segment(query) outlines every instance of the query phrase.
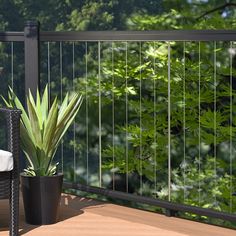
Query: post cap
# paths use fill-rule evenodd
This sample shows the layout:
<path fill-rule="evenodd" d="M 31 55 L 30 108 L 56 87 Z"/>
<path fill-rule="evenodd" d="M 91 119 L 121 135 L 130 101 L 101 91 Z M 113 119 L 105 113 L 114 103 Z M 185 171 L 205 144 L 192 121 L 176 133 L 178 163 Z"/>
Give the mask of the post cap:
<path fill-rule="evenodd" d="M 25 24 L 25 26 L 30 26 L 31 27 L 35 26 L 39 26 L 40 23 L 39 22 L 34 20 L 29 20 L 31 21 L 26 21 Z"/>

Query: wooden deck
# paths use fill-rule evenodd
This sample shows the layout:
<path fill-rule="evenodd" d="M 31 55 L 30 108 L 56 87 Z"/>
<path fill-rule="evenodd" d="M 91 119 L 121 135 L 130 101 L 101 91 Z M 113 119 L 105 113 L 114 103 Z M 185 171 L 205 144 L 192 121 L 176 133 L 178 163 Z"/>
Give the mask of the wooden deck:
<path fill-rule="evenodd" d="M 236 235 L 236 230 L 232 230 L 200 223 L 172 217 L 168 217 L 158 214 L 120 206 L 108 203 L 101 202 L 89 199 L 81 198 L 69 195 L 63 195 L 62 198 L 60 212 L 60 219 L 57 224 L 45 226 L 35 226 L 24 224 L 24 215 L 21 203 L 20 218 L 20 235 L 39 236 L 107 236 L 105 235 L 114 236 L 181 236 L 231 236 Z M 8 202 L 4 200 L 0 200 L 0 236 L 8 236 Z"/>

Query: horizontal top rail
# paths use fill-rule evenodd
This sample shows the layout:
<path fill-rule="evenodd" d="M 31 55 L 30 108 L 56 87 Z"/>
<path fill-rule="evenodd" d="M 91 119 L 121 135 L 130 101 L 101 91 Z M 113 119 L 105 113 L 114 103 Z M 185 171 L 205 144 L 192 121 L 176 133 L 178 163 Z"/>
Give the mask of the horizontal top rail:
<path fill-rule="evenodd" d="M 24 32 L 0 32 L 0 41 L 3 42 L 24 42 Z"/>
<path fill-rule="evenodd" d="M 40 32 L 40 41 L 51 41 L 55 42 L 60 41 L 236 41 L 236 30 L 167 30 L 165 31 L 92 31 L 70 32 L 71 31 L 65 32 Z"/>
<path fill-rule="evenodd" d="M 94 42 L 101 41 L 236 41 L 236 30 L 167 30 L 163 31 L 86 31 L 74 32 L 70 31 L 64 32 L 52 32 L 50 31 L 40 32 L 40 41 L 56 42 L 61 41 L 90 41 Z M 5 42 L 15 41 L 19 41 L 23 42 L 25 38 L 24 32 L 0 32 L 0 41 Z"/>

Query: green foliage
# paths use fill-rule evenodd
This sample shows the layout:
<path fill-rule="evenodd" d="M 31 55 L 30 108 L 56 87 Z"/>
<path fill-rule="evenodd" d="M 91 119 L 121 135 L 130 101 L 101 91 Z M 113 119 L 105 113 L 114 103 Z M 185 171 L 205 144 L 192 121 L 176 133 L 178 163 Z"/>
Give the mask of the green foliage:
<path fill-rule="evenodd" d="M 185 50 L 185 63 L 183 59 L 183 43 L 171 42 L 171 148 L 172 170 L 172 200 L 183 203 L 225 211 L 230 210 L 230 201 L 236 202 L 231 195 L 235 185 L 235 175 L 229 172 L 230 158 L 235 161 L 235 149 L 232 145 L 232 154 L 224 150 L 225 146 L 229 147 L 230 142 L 235 143 L 236 130 L 233 122 L 230 127 L 230 103 L 231 95 L 235 96 L 234 84 L 231 85 L 227 79 L 229 75 L 228 61 L 223 59 L 229 57 L 227 46 L 222 43 L 217 44 L 217 63 L 221 66 L 217 68 L 216 83 L 214 85 L 214 68 L 212 56 L 213 50 L 213 43 L 201 43 L 201 61 L 200 88 L 199 79 L 198 43 L 186 43 Z M 114 98 L 115 104 L 124 104 L 128 95 L 128 126 L 124 125 L 121 117 L 116 114 L 115 138 L 116 142 L 114 146 L 104 137 L 112 131 L 104 132 L 103 147 L 107 144 L 107 148 L 103 148 L 102 157 L 103 163 L 102 167 L 104 173 L 126 174 L 127 169 L 130 177 L 137 174 L 142 180 L 142 185 L 136 185 L 135 192 L 140 193 L 142 188 L 144 195 L 151 196 L 155 195 L 159 198 L 168 199 L 167 172 L 167 146 L 168 142 L 167 135 L 168 130 L 167 115 L 167 42 L 142 43 L 141 59 L 143 57 L 142 66 L 139 65 L 140 45 L 133 43 L 128 44 L 128 60 L 127 65 L 123 58 L 125 45 L 122 47 L 118 44 L 112 44 L 115 52 L 119 51 L 116 55 L 116 60 L 113 66 L 110 60 L 103 59 L 103 69 L 102 89 L 103 94 L 102 101 L 106 101 L 104 109 L 112 109 L 108 106 Z M 127 151 L 125 137 L 128 139 L 128 153 Z M 108 93 L 113 91 L 113 99 Z M 214 158 L 214 149 L 218 154 Z M 112 75 L 115 82 L 111 84 Z M 233 166 L 232 173 L 235 173 L 235 167 Z M 216 111 L 213 105 L 216 101 Z M 110 123 L 109 118 L 103 118 Z M 185 147 L 184 144 L 184 130 L 185 132 Z M 185 94 L 182 90 L 185 85 Z M 103 54 L 105 58 L 110 55 Z M 199 155 L 199 144 L 200 146 L 200 158 Z M 140 91 L 140 81 L 142 86 Z M 123 112 L 122 117 L 126 117 Z M 227 187 L 231 184 L 231 189 Z M 231 210 L 235 211 L 234 206 Z M 185 108 L 185 117 L 183 112 Z M 132 92 L 128 88 L 132 88 Z"/>
<path fill-rule="evenodd" d="M 73 94 L 69 101 L 69 94 L 67 93 L 60 107 L 57 98 L 55 98 L 50 108 L 49 105 L 48 88 L 46 85 L 42 98 L 40 96 L 38 90 L 36 100 L 35 102 L 30 90 L 27 99 L 27 113 L 25 110 L 21 102 L 11 88 L 8 94 L 8 102 L 3 98 L 5 104 L 9 107 L 16 107 L 22 111 L 22 115 L 20 125 L 20 133 L 21 147 L 28 161 L 29 166 L 25 171 L 27 175 L 38 176 L 50 176 L 55 174 L 57 164 L 52 163 L 55 154 L 62 138 L 73 121 L 79 110 L 82 102 L 82 97 L 77 93 Z"/>
<path fill-rule="evenodd" d="M 129 192 L 168 200 L 167 174 L 168 160 L 168 114 L 167 110 L 168 100 L 168 42 L 162 42 L 115 42 L 111 43 L 101 42 L 100 91 L 98 80 L 98 43 L 88 42 L 86 47 L 81 43 L 75 43 L 75 57 L 74 70 L 76 75 L 73 83 L 75 91 L 80 91 L 86 99 L 81 108 L 81 115 L 75 122 L 74 131 L 69 129 L 64 138 L 64 154 L 68 156 L 65 166 L 65 175 L 68 179 L 98 186 L 98 155 L 99 151 L 98 136 L 101 134 L 102 145 L 102 161 L 103 187 L 109 187 L 113 176 L 124 176 L 128 170 Z M 214 209 L 226 212 L 235 212 L 236 203 L 230 193 L 235 190 L 236 130 L 235 70 L 236 60 L 233 53 L 232 68 L 232 85 L 230 81 L 230 59 L 229 52 L 230 44 L 226 42 L 216 42 L 216 50 L 211 42 L 170 42 L 171 52 L 171 159 L 172 172 L 171 201 Z M 96 1 L 86 0 L 82 1 L 66 0 L 33 2 L 29 1 L 13 0 L 0 5 L 2 22 L 0 26 L 2 29 L 16 30 L 23 29 L 23 21 L 33 18 L 40 20 L 43 30 L 104 30 L 113 29 L 124 30 L 215 29 L 236 29 L 236 12 L 234 6 L 224 6 L 221 0 L 200 1 L 196 0 L 156 1 L 135 0 L 125 1 Z M 63 43 L 63 80 L 59 83 L 59 48 L 57 43 L 50 43 L 50 71 L 52 79 L 50 85 L 52 97 L 56 97 L 61 89 L 67 91 L 72 89 L 70 58 L 71 54 L 71 43 Z M 42 84 L 47 80 L 47 48 L 44 47 L 41 77 Z M 5 51 L 6 45 L 0 45 L 2 66 L 5 72 L 10 58 Z M 98 126 L 99 104 L 99 92 L 101 96 L 101 133 Z M 73 155 L 77 157 L 76 171 L 71 168 Z M 216 52 L 216 74 L 214 70 L 214 52 Z M 124 177 L 120 184 L 127 184 Z M 199 64 L 199 45 L 201 60 Z M 128 113 L 126 126 L 126 108 Z M 230 112 L 234 115 L 231 121 Z M 21 78 L 17 73 L 16 79 Z M 114 104 L 114 118 L 112 111 Z M 86 164 L 86 157 L 90 158 Z"/>

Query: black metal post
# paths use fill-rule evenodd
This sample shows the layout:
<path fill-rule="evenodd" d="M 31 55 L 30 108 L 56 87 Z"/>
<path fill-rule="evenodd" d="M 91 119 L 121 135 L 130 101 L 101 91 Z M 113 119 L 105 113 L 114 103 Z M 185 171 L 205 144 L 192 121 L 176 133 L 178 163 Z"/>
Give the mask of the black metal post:
<path fill-rule="evenodd" d="M 178 212 L 179 211 L 175 211 L 170 209 L 165 209 L 165 215 L 169 217 L 176 216 Z"/>
<path fill-rule="evenodd" d="M 39 22 L 31 21 L 27 21 L 25 24 L 24 33 L 25 41 L 24 39 L 25 51 L 25 94 L 28 95 L 29 89 L 34 97 L 36 97 L 36 93 L 37 89 L 39 86 L 39 50 L 39 34 L 40 26 Z"/>

